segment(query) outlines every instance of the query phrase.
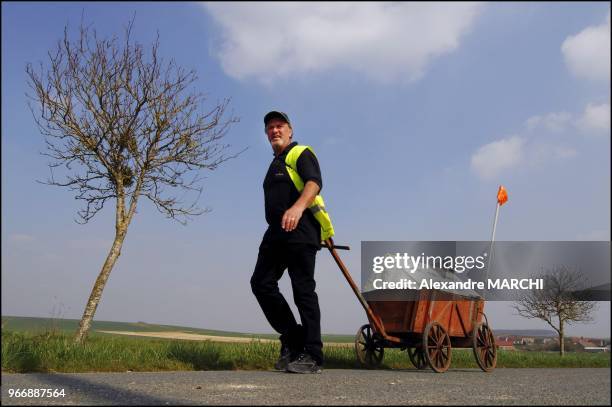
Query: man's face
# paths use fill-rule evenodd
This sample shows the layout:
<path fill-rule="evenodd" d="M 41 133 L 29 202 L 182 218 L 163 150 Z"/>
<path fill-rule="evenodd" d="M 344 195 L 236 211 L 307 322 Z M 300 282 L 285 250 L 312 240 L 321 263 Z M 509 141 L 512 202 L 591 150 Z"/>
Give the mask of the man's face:
<path fill-rule="evenodd" d="M 291 143 L 292 131 L 291 127 L 284 121 L 280 119 L 271 119 L 268 123 L 266 127 L 266 133 L 269 141 L 275 153 L 280 153 Z"/>

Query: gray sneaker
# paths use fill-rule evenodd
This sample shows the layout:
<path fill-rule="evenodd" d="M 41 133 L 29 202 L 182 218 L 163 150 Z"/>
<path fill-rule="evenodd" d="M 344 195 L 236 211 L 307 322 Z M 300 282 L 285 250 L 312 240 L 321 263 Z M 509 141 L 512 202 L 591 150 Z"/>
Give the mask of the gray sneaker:
<path fill-rule="evenodd" d="M 280 356 L 274 366 L 275 370 L 285 371 L 291 359 L 291 352 L 289 347 L 282 345 L 281 348 Z"/>
<path fill-rule="evenodd" d="M 321 367 L 309 354 L 301 353 L 296 359 L 287 364 L 286 372 L 306 374 L 311 373 L 321 373 Z"/>

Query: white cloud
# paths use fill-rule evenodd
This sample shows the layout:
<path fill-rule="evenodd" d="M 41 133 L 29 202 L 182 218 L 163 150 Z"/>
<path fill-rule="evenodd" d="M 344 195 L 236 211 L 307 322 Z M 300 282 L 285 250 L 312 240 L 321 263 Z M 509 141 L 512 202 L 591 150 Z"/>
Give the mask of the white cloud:
<path fill-rule="evenodd" d="M 605 103 L 597 104 L 593 103 L 589 103 L 580 115 L 563 112 L 555 112 L 542 115 L 531 116 L 525 123 L 525 126 L 529 132 L 541 132 L 560 133 L 574 131 L 578 130 L 581 134 L 588 135 L 598 135 L 610 132 L 610 103 Z"/>
<path fill-rule="evenodd" d="M 552 153 L 555 158 L 560 158 L 560 159 L 573 157 L 577 155 L 577 151 L 573 148 L 565 146 L 555 146 L 551 148 Z"/>
<path fill-rule="evenodd" d="M 533 131 L 542 128 L 548 131 L 555 132 L 555 133 L 565 131 L 570 126 L 573 119 L 572 114 L 565 112 L 556 112 L 543 115 L 537 115 L 530 118 L 526 121 L 526 126 L 528 130 Z"/>
<path fill-rule="evenodd" d="M 471 168 L 480 177 L 484 179 L 490 179 L 495 177 L 505 170 L 516 168 L 519 164 L 525 167 L 534 167 L 551 160 L 572 158 L 578 155 L 578 151 L 571 146 L 577 139 L 576 134 L 589 135 L 610 134 L 610 102 L 599 104 L 590 103 L 586 106 L 583 113 L 579 114 L 564 112 L 554 112 L 542 115 L 535 115 L 525 121 L 525 131 L 512 137 L 498 140 L 480 147 L 471 157 Z M 545 137 L 551 134 L 555 137 Z"/>
<path fill-rule="evenodd" d="M 222 28 L 223 41 L 215 51 L 226 73 L 237 79 L 253 78 L 268 83 L 275 79 L 301 74 L 319 72 L 336 68 L 354 71 L 381 82 L 397 81 L 406 82 L 417 80 L 422 77 L 429 63 L 436 57 L 454 51 L 459 45 L 461 37 L 470 29 L 482 6 L 478 3 L 397 3 L 393 2 L 377 3 L 319 3 L 221 3 L 205 3 L 206 8 Z"/>
<path fill-rule="evenodd" d="M 610 103 L 605 103 L 598 105 L 589 103 L 586 107 L 584 112 L 577 122 L 577 126 L 587 133 L 591 133 L 592 132 L 601 134 L 602 133 L 610 132 Z"/>
<path fill-rule="evenodd" d="M 556 141 L 552 143 L 545 140 L 524 137 L 515 134 L 514 136 L 494 141 L 479 148 L 471 157 L 471 168 L 481 179 L 488 180 L 498 177 L 503 173 L 507 173 L 520 167 L 528 169 L 539 166 L 551 160 L 566 159 L 574 157 L 578 154 L 574 148 L 560 143 Z"/>
<path fill-rule="evenodd" d="M 593 26 L 589 26 L 577 34 L 566 38 L 561 47 L 567 66 L 574 75 L 584 78 L 594 80 L 609 81 L 611 65 L 610 60 L 611 56 L 610 49 L 610 15 L 609 13 L 604 24 Z"/>
<path fill-rule="evenodd" d="M 524 153 L 523 148 L 525 140 L 517 135 L 512 137 L 492 142 L 481 147 L 472 155 L 471 162 L 471 167 L 482 179 L 490 179 L 496 177 L 502 171 L 514 167 L 521 162 Z"/>
<path fill-rule="evenodd" d="M 578 154 L 575 149 L 566 145 L 556 142 L 544 141 L 540 139 L 526 139 L 525 142 L 524 149 L 526 152 L 524 162 L 526 168 L 531 168 L 540 166 L 552 160 L 567 159 L 574 157 Z"/>

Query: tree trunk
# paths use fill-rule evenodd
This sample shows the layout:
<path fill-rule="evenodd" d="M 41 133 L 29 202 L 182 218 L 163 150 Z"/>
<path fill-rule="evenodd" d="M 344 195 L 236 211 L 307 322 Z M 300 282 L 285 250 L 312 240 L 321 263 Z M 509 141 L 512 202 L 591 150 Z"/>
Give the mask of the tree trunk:
<path fill-rule="evenodd" d="M 563 323 L 564 322 L 560 321 L 559 335 L 560 345 L 560 356 L 563 357 L 565 353 L 564 342 L 564 330 Z"/>
<path fill-rule="evenodd" d="M 96 280 L 93 288 L 87 303 L 77 331 L 74 338 L 75 342 L 80 344 L 85 340 L 98 305 L 104 288 L 111 272 L 120 254 L 127 229 L 127 224 L 122 228 L 118 228 L 115 238 L 105 262 L 99 275 Z"/>

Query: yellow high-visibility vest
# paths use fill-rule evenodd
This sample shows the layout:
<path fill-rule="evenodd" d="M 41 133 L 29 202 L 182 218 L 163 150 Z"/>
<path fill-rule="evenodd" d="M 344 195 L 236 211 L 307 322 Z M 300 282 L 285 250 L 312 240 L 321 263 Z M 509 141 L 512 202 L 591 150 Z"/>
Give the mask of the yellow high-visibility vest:
<path fill-rule="evenodd" d="M 334 235 L 334 229 L 330 217 L 325 208 L 324 200 L 321 195 L 317 195 L 310 206 L 309 209 L 313 214 L 315 218 L 321 226 L 321 238 L 323 242 Z M 310 146 L 300 145 L 296 145 L 290 150 L 286 156 L 285 161 L 288 173 L 297 190 L 301 193 L 304 188 L 304 183 L 297 171 L 297 162 L 301 154 L 304 150 L 309 149 L 314 154 L 313 150 Z"/>

